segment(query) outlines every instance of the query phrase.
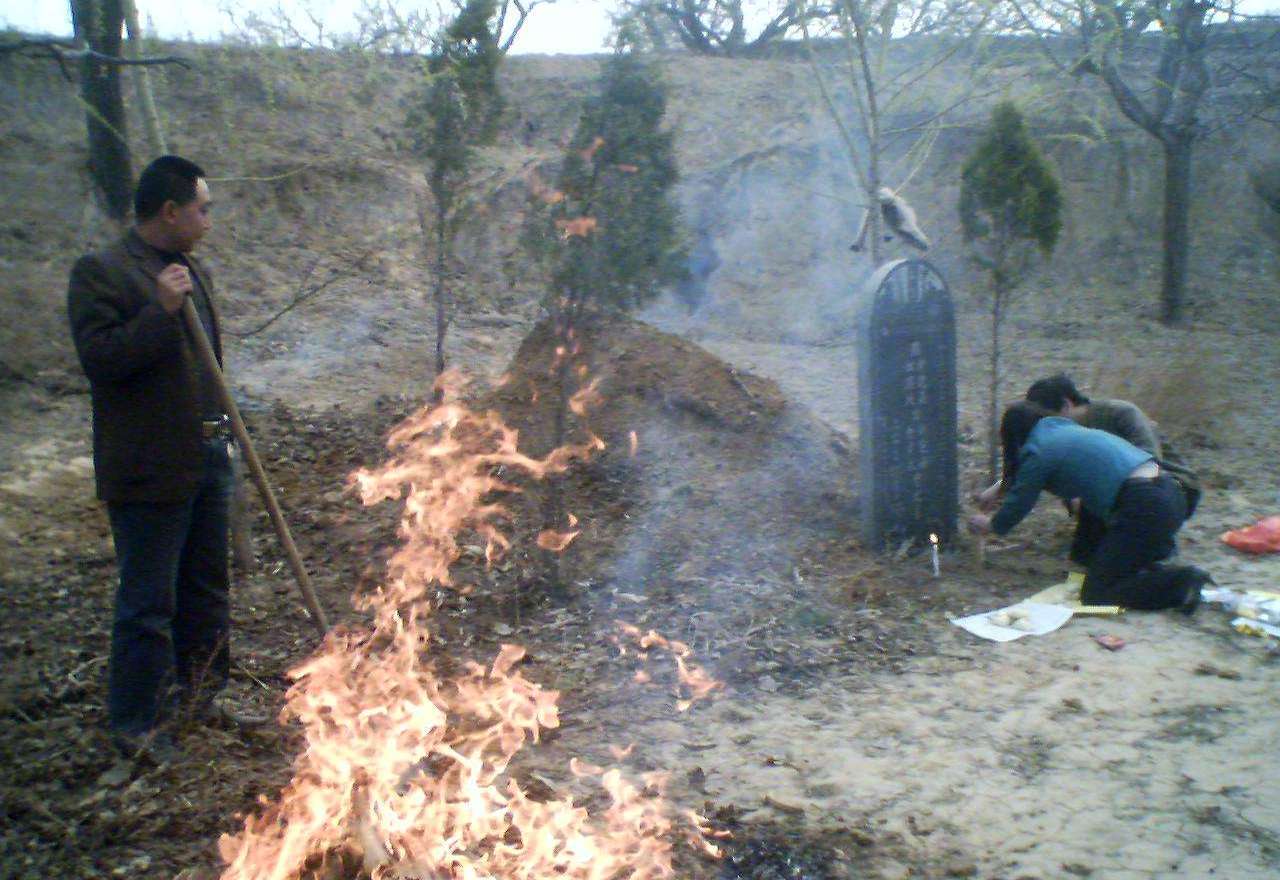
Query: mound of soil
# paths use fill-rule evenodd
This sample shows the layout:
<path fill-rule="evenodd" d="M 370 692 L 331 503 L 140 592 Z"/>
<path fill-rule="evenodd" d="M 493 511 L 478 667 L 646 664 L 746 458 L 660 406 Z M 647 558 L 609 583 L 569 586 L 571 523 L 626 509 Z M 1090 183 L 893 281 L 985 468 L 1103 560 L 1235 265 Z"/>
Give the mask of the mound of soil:
<path fill-rule="evenodd" d="M 568 440 L 595 433 L 607 447 L 589 462 L 559 480 L 566 510 L 578 516 L 585 532 L 568 553 L 569 564 L 581 576 L 639 585 L 656 576 L 734 576 L 761 571 L 788 572 L 809 544 L 850 532 L 848 522 L 855 514 L 854 461 L 847 441 L 805 407 L 788 400 L 775 382 L 738 371 L 695 344 L 626 318 L 599 318 L 578 329 L 581 349 L 574 366 L 586 366 L 583 382 L 595 381 L 603 401 L 580 419 L 570 415 Z M 554 446 L 556 408 L 545 404 L 559 393 L 551 366 L 560 342 L 550 321 L 543 321 L 525 338 L 511 365 L 506 383 L 479 403 L 496 410 L 520 433 L 522 449 L 541 456 Z M 541 500 L 547 486 L 531 491 L 530 500 Z"/>

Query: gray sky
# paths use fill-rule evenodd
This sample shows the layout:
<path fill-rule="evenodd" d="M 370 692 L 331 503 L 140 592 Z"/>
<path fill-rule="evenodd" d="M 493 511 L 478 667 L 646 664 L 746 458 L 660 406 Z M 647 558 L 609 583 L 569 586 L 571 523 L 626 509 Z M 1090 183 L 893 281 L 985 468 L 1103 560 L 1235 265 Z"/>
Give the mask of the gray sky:
<path fill-rule="evenodd" d="M 311 9 L 321 16 L 328 27 L 336 32 L 354 30 L 352 11 L 362 7 L 360 0 L 221 0 L 217 2 L 193 2 L 188 0 L 136 0 L 145 27 L 150 19 L 155 34 L 161 37 L 206 40 L 215 38 L 230 26 L 222 9 L 228 5 L 238 9 L 255 9 L 266 12 L 280 5 L 288 9 Z M 557 0 L 554 4 L 537 7 L 531 14 L 514 47 L 514 51 L 526 53 L 589 53 L 603 51 L 609 28 L 608 10 L 614 5 L 608 0 Z M 0 0 L 0 25 L 30 32 L 69 34 L 71 30 L 69 4 L 64 0 Z M 404 9 L 429 5 L 407 0 L 397 5 Z"/>

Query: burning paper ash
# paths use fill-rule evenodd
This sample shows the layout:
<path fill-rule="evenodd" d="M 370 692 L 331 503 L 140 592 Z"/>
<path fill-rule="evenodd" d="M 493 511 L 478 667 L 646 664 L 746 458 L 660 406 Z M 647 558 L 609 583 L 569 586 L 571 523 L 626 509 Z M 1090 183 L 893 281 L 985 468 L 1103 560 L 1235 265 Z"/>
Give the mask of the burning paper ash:
<path fill-rule="evenodd" d="M 699 700 L 707 698 L 715 691 L 723 688 L 723 683 L 711 677 L 700 667 L 689 662 L 692 652 L 688 645 L 682 642 L 665 638 L 652 629 L 645 632 L 630 624 L 618 620 L 616 624 L 620 634 L 613 639 L 621 656 L 633 655 L 642 661 L 647 661 L 652 650 L 657 649 L 669 653 L 675 661 L 677 677 L 677 711 L 685 712 Z M 647 683 L 652 678 L 649 672 L 643 668 L 636 671 L 635 680 L 639 683 Z"/>
<path fill-rule="evenodd" d="M 525 649 L 505 644 L 490 665 L 468 662 L 462 675 L 447 680 L 437 675 L 428 652 L 431 590 L 454 585 L 449 570 L 461 553 L 463 535 L 478 535 L 491 562 L 506 553 L 510 541 L 498 527 L 507 512 L 493 494 L 520 490 L 510 481 L 561 472 L 601 446 L 597 437 L 535 460 L 517 451 L 517 435 L 492 413 L 476 414 L 458 404 L 456 379 L 447 378 L 442 404 L 422 409 L 395 429 L 387 440 L 391 458 L 380 467 L 353 476 L 365 503 L 402 499 L 401 547 L 390 560 L 387 583 L 354 601 L 372 616 L 369 628 L 332 632 L 314 656 L 293 670 L 283 718 L 301 724 L 306 746 L 295 761 L 293 778 L 273 803 L 265 800 L 238 835 L 225 835 L 218 845 L 226 864 L 223 880 L 286 880 L 319 875 L 325 866 L 355 858 L 373 878 L 558 878 L 655 880 L 672 876 L 672 837 L 678 832 L 708 855 L 718 855 L 705 819 L 692 812 L 677 813 L 662 797 L 660 773 L 631 782 L 619 770 L 572 762 L 576 776 L 596 779 L 611 803 L 594 817 L 567 796 L 535 801 L 505 772 L 515 753 L 558 724 L 557 692 L 545 690 L 517 670 Z M 688 648 L 651 632 L 639 636 L 640 649 L 663 648 L 676 658 L 685 703 L 704 697 L 717 685 L 687 661 Z M 551 543 L 567 545 L 576 531 Z"/>

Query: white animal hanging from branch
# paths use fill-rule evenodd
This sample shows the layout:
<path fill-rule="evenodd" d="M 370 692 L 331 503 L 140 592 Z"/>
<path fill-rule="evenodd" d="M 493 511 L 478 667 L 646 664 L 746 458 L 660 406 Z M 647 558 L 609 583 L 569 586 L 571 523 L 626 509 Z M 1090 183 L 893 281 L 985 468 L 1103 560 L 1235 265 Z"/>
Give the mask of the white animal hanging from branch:
<path fill-rule="evenodd" d="M 915 212 L 907 202 L 887 187 L 880 187 L 877 192 L 877 199 L 886 228 L 908 244 L 922 251 L 927 251 L 931 244 L 919 227 Z M 856 241 L 850 249 L 856 252 L 863 250 L 870 223 L 869 208 L 864 213 Z M 886 233 L 885 240 L 891 240 L 892 236 Z"/>

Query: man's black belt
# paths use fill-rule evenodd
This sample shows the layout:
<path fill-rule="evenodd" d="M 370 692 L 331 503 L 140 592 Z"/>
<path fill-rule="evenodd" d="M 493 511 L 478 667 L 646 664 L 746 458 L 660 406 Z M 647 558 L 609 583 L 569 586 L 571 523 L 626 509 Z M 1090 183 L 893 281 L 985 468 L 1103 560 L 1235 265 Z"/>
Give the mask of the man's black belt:
<path fill-rule="evenodd" d="M 202 439 L 219 439 L 232 440 L 231 422 L 228 416 L 224 415 L 216 419 L 207 419 L 202 421 Z"/>

